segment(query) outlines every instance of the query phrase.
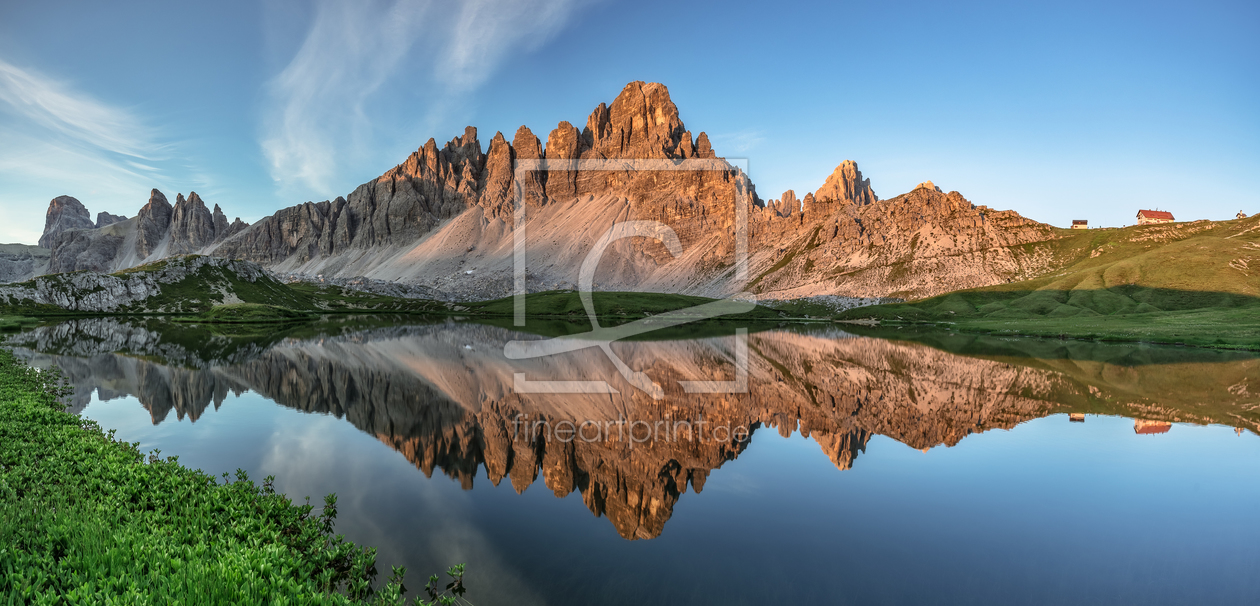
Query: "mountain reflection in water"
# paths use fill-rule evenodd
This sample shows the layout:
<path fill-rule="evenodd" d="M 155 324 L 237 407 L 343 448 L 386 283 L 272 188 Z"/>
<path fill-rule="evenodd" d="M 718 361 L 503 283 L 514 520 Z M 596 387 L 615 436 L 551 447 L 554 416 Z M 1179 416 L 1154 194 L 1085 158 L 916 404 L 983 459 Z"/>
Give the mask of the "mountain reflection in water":
<path fill-rule="evenodd" d="M 660 401 L 628 384 L 604 355 L 593 349 L 539 359 L 509 360 L 504 357 L 505 342 L 536 337 L 497 327 L 465 323 L 365 327 L 334 326 L 307 334 L 259 338 L 192 333 L 190 328 L 86 318 L 39 328 L 9 339 L 17 354 L 36 366 L 60 368 L 75 388 L 70 410 L 82 411 L 94 390 L 100 400 L 134 395 L 158 425 L 171 415 L 196 421 L 232 393 L 254 392 L 285 407 L 342 418 L 396 450 L 427 476 L 438 470 L 470 489 L 481 469 L 495 487 L 506 478 L 519 494 L 540 476 L 557 498 L 578 491 L 590 512 L 607 518 L 626 540 L 659 537 L 687 486 L 700 493 L 710 472 L 738 457 L 764 427 L 811 438 L 839 470 L 849 469 L 874 435 L 883 435 L 920 450 L 954 445 L 970 435 L 1058 413 L 1116 414 L 1140 420 L 1140 428 L 1171 422 L 1224 425 L 1260 431 L 1260 392 L 1250 378 L 1260 376 L 1260 360 L 1248 354 L 1038 341 L 1036 357 L 1021 356 L 1019 341 L 949 337 L 933 346 L 914 341 L 855 336 L 832 328 L 808 332 L 773 330 L 749 334 L 749 391 L 743 394 L 685 394 L 677 381 L 730 380 L 734 369 L 735 336 L 613 343 L 613 350 L 630 368 L 643 371 L 666 390 Z M 513 375 L 521 371 L 531 379 L 605 379 L 618 391 L 611 394 L 524 394 L 513 391 Z M 619 423 L 644 422 L 649 426 L 748 428 L 751 438 L 714 431 L 683 431 L 638 442 L 615 429 Z M 553 430 L 564 421 L 612 429 L 594 439 L 558 439 Z"/>

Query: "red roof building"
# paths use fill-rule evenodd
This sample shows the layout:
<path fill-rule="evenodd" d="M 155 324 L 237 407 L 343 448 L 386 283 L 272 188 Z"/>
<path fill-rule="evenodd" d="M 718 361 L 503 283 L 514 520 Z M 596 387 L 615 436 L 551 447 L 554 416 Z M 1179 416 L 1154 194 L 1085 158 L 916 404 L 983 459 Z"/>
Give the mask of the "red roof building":
<path fill-rule="evenodd" d="M 1154 210 L 1140 210 L 1137 215 L 1138 225 L 1160 223 L 1167 223 L 1175 221 L 1174 217 L 1171 212 Z"/>
<path fill-rule="evenodd" d="M 1135 420 L 1134 427 L 1135 433 L 1141 435 L 1158 434 L 1167 433 L 1173 424 L 1167 422 L 1157 421 Z"/>

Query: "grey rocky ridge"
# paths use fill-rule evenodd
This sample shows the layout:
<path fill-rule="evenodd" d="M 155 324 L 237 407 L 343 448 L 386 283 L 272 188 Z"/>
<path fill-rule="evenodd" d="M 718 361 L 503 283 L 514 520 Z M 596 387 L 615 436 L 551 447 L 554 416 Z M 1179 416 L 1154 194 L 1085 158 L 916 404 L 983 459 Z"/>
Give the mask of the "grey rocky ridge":
<path fill-rule="evenodd" d="M 5 283 L 24 281 L 33 276 L 46 273 L 51 253 L 48 249 L 38 246 L 19 244 L 0 244 L 0 284 Z"/>
<path fill-rule="evenodd" d="M 103 227 L 126 220 L 128 217 L 121 215 L 114 215 L 107 212 L 99 212 L 96 219 L 95 228 L 99 228 Z"/>
<path fill-rule="evenodd" d="M 36 246 L 20 244 L 0 244 L 0 283 L 18 282 L 49 272 L 51 255 L 49 248 L 53 248 L 58 237 L 65 233 L 77 230 L 92 229 L 110 224 L 121 218 L 105 213 L 100 213 L 95 223 L 91 220 L 89 211 L 79 200 L 70 196 L 58 196 L 51 201 L 47 210 L 44 230 Z"/>
<path fill-rule="evenodd" d="M 157 189 L 135 218 L 54 240 L 49 272 L 83 269 L 114 271 L 176 254 L 196 253 L 254 261 L 274 271 L 297 276 L 385 281 L 430 289 L 456 299 L 490 299 L 510 294 L 514 275 L 512 248 L 517 188 L 514 169 L 520 161 L 536 161 L 543 169 L 525 172 L 519 186 L 523 202 L 528 288 L 533 291 L 575 287 L 579 266 L 613 224 L 629 220 L 655 221 L 676 234 L 684 252 L 676 259 L 662 243 L 641 237 L 611 245 L 596 274 L 596 289 L 671 292 L 719 297 L 747 290 L 769 299 L 830 295 L 857 297 L 922 297 L 963 288 L 996 284 L 1043 272 L 1054 260 L 1036 245 L 1060 237 L 1054 229 L 1007 211 L 994 211 L 931 185 L 881 201 L 854 162 L 846 160 L 814 191 L 798 199 L 794 190 L 768 202 L 760 197 L 748 175 L 717 156 L 706 134 L 688 131 L 664 84 L 632 82 L 609 104 L 599 104 L 581 127 L 562 121 L 542 140 L 524 125 L 509 138 L 497 132 L 484 149 L 473 126 L 441 146 L 432 138 L 398 165 L 343 197 L 284 208 L 252 225 L 229 223 L 218 209 L 211 213 L 197 194 L 177 197 L 173 207 Z M 736 204 L 748 204 L 749 273 L 743 281 L 736 274 Z M 636 170 L 627 162 L 593 168 L 575 161 L 701 161 L 707 170 Z"/>
<path fill-rule="evenodd" d="M 0 285 L 0 306 L 23 308 L 51 306 L 64 310 L 83 312 L 120 312 L 133 308 L 145 312 L 176 312 L 193 310 L 202 303 L 219 304 L 240 302 L 232 287 L 232 282 L 275 283 L 269 273 L 256 264 L 245 261 L 202 256 L 190 256 L 174 258 L 146 269 L 112 274 L 92 272 L 75 272 L 41 276 L 25 283 Z M 168 302 L 159 298 L 167 287 L 176 286 L 186 280 L 196 281 L 201 289 L 213 292 L 214 301 L 189 300 L 177 298 Z"/>
<path fill-rule="evenodd" d="M 187 198 L 178 193 L 173 207 L 161 191 L 153 189 L 147 202 L 132 219 L 100 212 L 96 223 L 72 229 L 52 229 L 50 208 L 50 228 L 43 237 L 51 239 L 51 255 L 47 268 L 47 273 L 59 273 L 80 270 L 107 273 L 162 259 L 168 256 L 199 252 L 209 246 L 243 230 L 247 225 L 238 218 L 230 224 L 218 205 L 210 212 L 197 192 L 191 192 Z M 86 218 L 87 210 L 79 203 L 80 215 Z"/>
<path fill-rule="evenodd" d="M 47 211 L 44 232 L 38 242 L 39 246 L 51 249 L 57 236 L 65 231 L 73 229 L 89 229 L 97 227 L 91 219 L 90 213 L 79 200 L 70 196 L 59 196 L 52 200 Z"/>

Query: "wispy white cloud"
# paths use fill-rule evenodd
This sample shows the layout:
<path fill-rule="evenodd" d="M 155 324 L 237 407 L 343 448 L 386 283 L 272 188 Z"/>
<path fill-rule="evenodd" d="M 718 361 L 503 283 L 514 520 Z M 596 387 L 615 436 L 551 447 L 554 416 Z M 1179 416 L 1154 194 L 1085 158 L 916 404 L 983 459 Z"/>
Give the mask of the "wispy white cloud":
<path fill-rule="evenodd" d="M 340 171 L 372 153 L 382 117 L 368 115 L 368 105 L 389 93 L 397 93 L 400 79 L 407 83 L 407 95 L 421 88 L 440 92 L 423 96 L 428 99 L 449 99 L 480 86 L 509 52 L 533 49 L 560 30 L 581 0 L 475 0 L 453 3 L 436 0 L 324 0 L 317 3 L 311 25 L 293 58 L 268 85 L 268 107 L 264 110 L 260 144 L 270 164 L 270 173 L 282 190 L 296 190 L 331 197 Z M 433 106 L 415 109 L 407 119 L 417 123 Z"/>
<path fill-rule="evenodd" d="M 458 4 L 460 11 L 453 16 L 453 25 L 438 30 L 450 33 L 445 45 L 446 51 L 438 56 L 437 71 L 439 83 L 448 87 L 455 93 L 464 92 L 482 83 L 505 56 L 515 50 L 530 51 L 545 43 L 563 27 L 580 3 L 572 0 L 472 0 Z"/>
<path fill-rule="evenodd" d="M 0 102 L 4 103 L 8 112 L 23 119 L 31 126 L 37 127 L 89 148 L 141 159 L 151 159 L 161 148 L 153 142 L 152 130 L 126 110 L 110 106 L 74 90 L 68 86 L 30 70 L 25 70 L 0 59 Z"/>
<path fill-rule="evenodd" d="M 124 199 L 143 200 L 139 195 L 162 178 L 159 166 L 168 154 L 168 146 L 160 141 L 157 131 L 131 111 L 96 99 L 72 86 L 31 69 L 18 67 L 0 58 L 0 140 L 6 142 L 0 148 L 0 177 L 6 186 L 0 193 L 0 204 L 3 208 L 0 240 L 34 242 L 43 224 L 43 203 L 55 195 L 66 194 L 78 196 L 94 210 L 108 210 L 93 204 L 93 195 L 106 202 L 117 213 L 117 202 Z"/>

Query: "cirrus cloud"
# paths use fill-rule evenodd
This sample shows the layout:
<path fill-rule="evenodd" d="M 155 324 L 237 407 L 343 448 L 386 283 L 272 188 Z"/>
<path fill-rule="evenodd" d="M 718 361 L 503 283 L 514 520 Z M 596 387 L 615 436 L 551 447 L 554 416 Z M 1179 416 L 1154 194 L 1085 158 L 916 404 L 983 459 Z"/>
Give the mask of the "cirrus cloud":
<path fill-rule="evenodd" d="M 0 174 L 6 186 L 0 194 L 0 240 L 32 243 L 40 236 L 44 209 L 40 204 L 59 194 L 76 195 L 97 210 L 119 210 L 164 177 L 160 167 L 169 154 L 169 145 L 162 143 L 158 131 L 130 110 L 101 101 L 69 84 L 32 69 L 19 67 L 0 58 L 0 141 Z"/>
<path fill-rule="evenodd" d="M 475 0 L 453 3 L 430 0 L 361 1 L 357 0 L 325 0 L 316 4 L 310 26 L 289 63 L 268 84 L 260 140 L 272 177 L 282 191 L 332 197 L 344 171 L 372 158 L 380 136 L 390 134 L 389 122 L 401 119 L 413 124 L 484 82 L 509 53 L 531 50 L 557 34 L 582 2 L 578 0 Z M 373 104 L 388 106 L 388 96 L 425 99 L 423 107 L 391 112 L 372 112 Z"/>

